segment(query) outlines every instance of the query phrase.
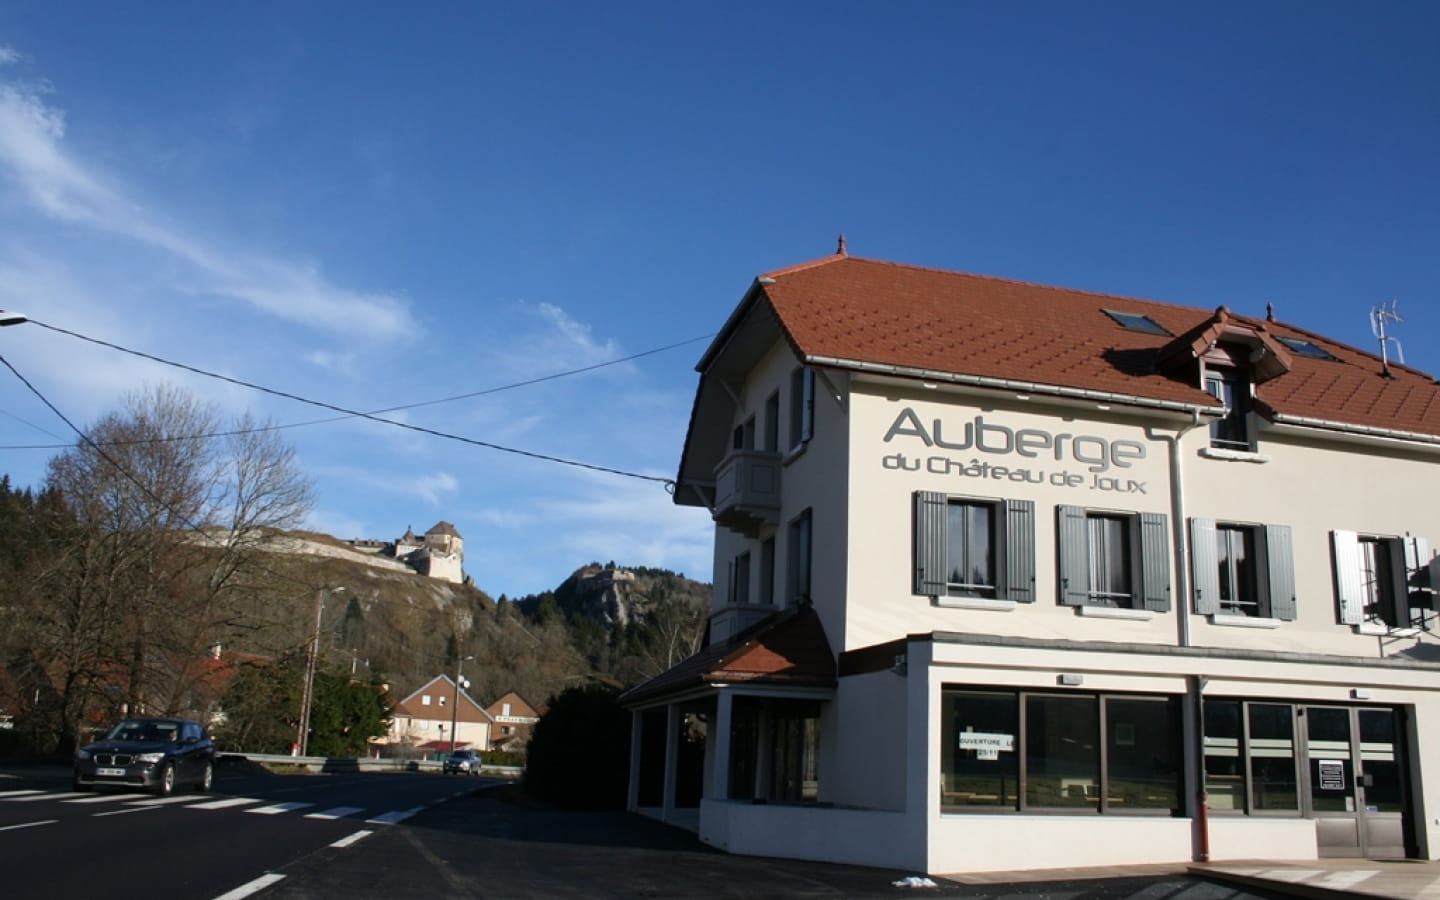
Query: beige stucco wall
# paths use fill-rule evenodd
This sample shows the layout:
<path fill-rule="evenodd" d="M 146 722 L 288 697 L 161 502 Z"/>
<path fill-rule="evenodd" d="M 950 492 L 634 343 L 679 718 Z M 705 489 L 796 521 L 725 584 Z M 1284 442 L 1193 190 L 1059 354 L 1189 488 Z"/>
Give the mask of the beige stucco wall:
<path fill-rule="evenodd" d="M 922 389 L 858 385 L 850 400 L 852 445 L 847 470 L 852 520 L 864 524 L 849 535 L 848 596 L 844 632 L 845 649 L 885 642 L 914 632 L 956 631 L 1093 640 L 1174 642 L 1178 630 L 1173 612 L 1138 621 L 1090 618 L 1059 604 L 1056 576 L 1056 506 L 1068 504 L 1127 513 L 1154 512 L 1169 514 L 1168 467 L 1165 444 L 1147 439 L 1141 423 L 1109 413 L 1023 401 L 998 402 L 992 399 Z M 1006 612 L 941 607 L 913 593 L 913 494 L 917 491 L 937 491 L 986 499 L 1026 499 L 1035 501 L 1036 601 Z M 1051 451 L 1034 457 L 928 447 L 917 437 L 901 435 L 886 443 L 885 435 L 907 409 L 930 430 L 938 417 L 948 441 L 958 439 L 964 426 L 979 416 L 985 424 L 1126 442 L 1143 448 L 1145 456 L 1095 473 L 1096 465 L 1075 460 L 1067 442 L 1058 461 Z M 974 462 L 1005 467 L 1003 478 L 964 477 L 949 469 Z M 1101 489 L 1097 478 L 1114 479 L 1133 491 L 1124 493 Z M 1042 484 L 1011 480 L 1010 474 L 1019 468 Z"/>

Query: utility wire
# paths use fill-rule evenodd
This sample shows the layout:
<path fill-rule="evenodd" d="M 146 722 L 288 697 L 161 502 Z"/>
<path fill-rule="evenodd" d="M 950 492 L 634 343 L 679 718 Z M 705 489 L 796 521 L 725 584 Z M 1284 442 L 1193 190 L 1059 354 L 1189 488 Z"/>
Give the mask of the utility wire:
<path fill-rule="evenodd" d="M 453 396 L 371 410 L 366 412 L 284 424 L 270 424 L 248 429 L 236 429 L 203 434 L 141 439 L 131 442 L 109 442 L 106 446 L 118 446 L 130 443 L 183 440 L 193 438 L 225 437 L 257 432 L 275 431 L 338 422 L 364 415 L 375 415 L 418 408 L 498 393 L 597 370 L 664 352 L 714 337 L 714 333 L 691 338 L 630 355 L 582 367 L 549 374 L 521 381 Z M 61 333 L 127 352 L 134 352 L 31 319 L 30 323 Z M 69 444 L 33 444 L 29 445 L 2 445 L 0 449 L 11 450 L 50 450 L 65 449 Z"/>
<path fill-rule="evenodd" d="M 668 489 L 673 489 L 673 480 L 511 447 L 382 417 L 376 414 L 354 410 L 253 383 L 115 344 L 31 319 L 31 323 L 46 329 L 127 354 L 253 390 L 339 413 L 346 418 L 354 417 L 485 448 L 583 469 L 660 483 Z M 426 402 L 437 403 L 507 389 L 508 387 Z M 562 373 L 515 385 L 516 387 L 574 373 Z M 697 337 L 671 346 L 676 346 L 704 339 Z M 382 410 L 387 412 L 407 408 L 403 406 Z M 655 350 L 636 355 L 640 356 L 661 351 Z M 598 365 L 574 371 L 588 371 Z"/>

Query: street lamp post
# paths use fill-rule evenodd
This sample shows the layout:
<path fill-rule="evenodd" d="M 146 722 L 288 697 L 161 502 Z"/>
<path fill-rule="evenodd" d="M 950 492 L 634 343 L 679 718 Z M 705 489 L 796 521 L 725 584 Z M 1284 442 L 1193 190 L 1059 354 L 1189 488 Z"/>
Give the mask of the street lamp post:
<path fill-rule="evenodd" d="M 454 691 L 454 701 L 452 705 L 452 718 L 450 734 L 451 753 L 455 753 L 457 738 L 456 732 L 458 717 L 458 699 L 463 679 L 461 673 L 464 661 L 475 659 L 474 655 L 457 658 L 457 668 Z"/>

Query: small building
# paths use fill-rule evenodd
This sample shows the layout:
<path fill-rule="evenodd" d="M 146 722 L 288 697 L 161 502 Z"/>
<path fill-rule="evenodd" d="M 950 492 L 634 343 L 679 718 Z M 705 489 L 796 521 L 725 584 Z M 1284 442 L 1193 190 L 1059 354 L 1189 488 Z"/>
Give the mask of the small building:
<path fill-rule="evenodd" d="M 395 705 L 388 740 L 392 750 L 407 746 L 432 754 L 457 749 L 489 750 L 495 723 L 490 714 L 449 676 L 442 674 L 434 677 Z"/>
<path fill-rule="evenodd" d="M 714 599 L 705 649 L 621 697 L 633 713 L 630 808 L 697 829 L 704 842 L 733 852 L 873 865 L 933 873 L 1254 858 L 1440 858 L 1440 663 L 1433 542 L 1440 536 L 1440 386 L 1434 377 L 1281 320 L 855 258 L 838 255 L 760 276 L 706 351 L 676 481 L 675 502 L 707 509 L 715 520 Z"/>
<path fill-rule="evenodd" d="M 492 728 L 491 741 L 492 749 L 524 753 L 534 726 L 539 720 L 541 712 L 516 692 L 511 691 L 504 694 L 486 709 L 495 724 Z"/>

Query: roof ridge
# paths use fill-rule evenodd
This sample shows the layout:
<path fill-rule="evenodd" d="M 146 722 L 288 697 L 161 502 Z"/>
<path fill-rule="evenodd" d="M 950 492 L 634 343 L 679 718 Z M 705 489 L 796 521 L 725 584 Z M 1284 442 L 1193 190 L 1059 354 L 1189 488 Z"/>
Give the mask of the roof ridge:
<path fill-rule="evenodd" d="M 835 254 L 830 256 L 765 273 L 761 277 L 772 277 L 789 274 L 817 267 L 823 263 L 845 260 L 869 264 L 926 272 L 944 276 L 977 279 L 1032 288 L 1047 291 L 1055 291 L 1109 299 L 1142 302 L 1179 310 L 1192 311 L 1206 307 L 1152 298 L 1110 293 L 1082 288 L 1036 282 L 988 274 L 848 255 Z M 1232 316 L 1239 315 L 1231 311 Z"/>

